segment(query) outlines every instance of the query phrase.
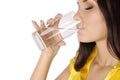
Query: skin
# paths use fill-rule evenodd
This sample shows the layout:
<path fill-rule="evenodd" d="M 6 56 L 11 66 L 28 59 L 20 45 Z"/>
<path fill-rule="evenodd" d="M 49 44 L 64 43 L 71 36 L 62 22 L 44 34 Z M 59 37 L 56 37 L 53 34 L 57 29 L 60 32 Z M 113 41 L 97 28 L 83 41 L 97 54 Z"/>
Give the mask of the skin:
<path fill-rule="evenodd" d="M 77 26 L 79 30 L 78 35 L 78 37 L 79 41 L 87 43 L 85 42 L 96 42 L 96 43 L 98 54 L 96 58 L 92 64 L 90 68 L 90 72 L 89 72 L 86 80 L 103 80 L 107 75 L 113 67 L 117 62 L 118 60 L 114 58 L 114 57 L 110 55 L 110 53 L 107 48 L 107 32 L 105 20 L 98 6 L 96 1 L 94 0 L 89 0 L 85 2 L 81 0 L 78 0 L 78 9 L 79 7 L 77 14 L 75 15 L 75 19 L 81 21 L 81 23 Z"/>
<path fill-rule="evenodd" d="M 81 42 L 86 42 L 84 43 L 91 42 L 96 42 L 96 45 L 98 53 L 90 68 L 90 70 L 86 79 L 87 80 L 103 80 L 107 75 L 113 67 L 119 61 L 115 58 L 114 57 L 116 56 L 111 56 L 110 53 L 107 48 L 107 41 L 106 43 L 107 36 L 107 32 L 105 20 L 100 10 L 96 1 L 94 0 L 82 1 L 84 0 L 78 0 L 77 2 L 78 6 L 78 10 L 74 17 L 75 20 L 80 22 L 81 23 L 77 24 L 77 28 L 79 29 L 78 36 L 78 40 Z M 46 80 L 46 79 L 50 65 L 52 61 L 57 53 L 60 47 L 65 45 L 65 43 L 64 41 L 60 41 L 59 43 L 54 46 L 50 47 L 47 48 L 43 50 L 41 54 L 35 69 L 31 77 L 31 80 Z M 68 80 L 70 75 L 69 66 L 69 64 L 65 69 L 56 79 L 57 80 Z M 52 18 L 47 21 L 49 27 L 53 27 L 58 25 L 59 21 L 62 16 L 59 14 L 54 17 L 56 18 Z M 33 24 L 37 31 L 45 27 L 44 22 L 42 21 L 40 21 L 40 26 L 34 21 L 32 21 Z"/>

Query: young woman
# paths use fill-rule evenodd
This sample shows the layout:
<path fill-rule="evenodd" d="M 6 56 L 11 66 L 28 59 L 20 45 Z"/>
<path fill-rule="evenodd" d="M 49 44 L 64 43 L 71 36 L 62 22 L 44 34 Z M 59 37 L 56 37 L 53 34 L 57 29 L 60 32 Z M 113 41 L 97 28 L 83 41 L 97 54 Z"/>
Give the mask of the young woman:
<path fill-rule="evenodd" d="M 120 71 L 120 8 L 119 10 L 120 4 L 120 0 L 78 0 L 77 2 L 78 6 L 78 10 L 74 17 L 75 20 L 77 21 L 81 21 L 81 23 L 77 24 L 77 28 L 81 31 L 78 32 L 78 37 L 80 44 L 79 48 L 76 55 L 71 59 L 70 63 L 66 68 L 56 79 L 57 80 L 120 80 L 120 75 L 119 77 Z M 47 74 L 51 63 L 58 51 L 61 46 L 65 45 L 65 43 L 66 42 L 62 41 L 55 45 L 56 46 L 49 47 L 43 50 L 37 64 L 35 69 L 31 77 L 31 80 L 46 80 Z M 61 15 L 59 14 L 53 19 L 49 19 L 48 22 L 49 26 L 57 26 L 61 17 Z M 38 26 L 36 22 L 34 21 L 33 20 L 33 24 L 36 29 L 39 30 L 45 27 L 44 22 L 42 21 L 40 22 L 41 26 Z"/>

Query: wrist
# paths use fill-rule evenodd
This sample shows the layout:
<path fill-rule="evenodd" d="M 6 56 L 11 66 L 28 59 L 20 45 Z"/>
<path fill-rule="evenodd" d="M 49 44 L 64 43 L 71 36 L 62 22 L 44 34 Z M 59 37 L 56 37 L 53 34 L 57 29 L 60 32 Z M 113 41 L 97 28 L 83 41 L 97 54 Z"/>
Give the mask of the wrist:
<path fill-rule="evenodd" d="M 45 49 L 41 52 L 41 54 L 51 58 L 54 58 L 58 52 L 58 51 L 60 47 L 56 46 L 57 47 L 49 47 Z"/>
<path fill-rule="evenodd" d="M 46 49 L 41 52 L 41 57 L 44 57 L 46 59 L 53 59 L 55 56 L 53 51 Z"/>

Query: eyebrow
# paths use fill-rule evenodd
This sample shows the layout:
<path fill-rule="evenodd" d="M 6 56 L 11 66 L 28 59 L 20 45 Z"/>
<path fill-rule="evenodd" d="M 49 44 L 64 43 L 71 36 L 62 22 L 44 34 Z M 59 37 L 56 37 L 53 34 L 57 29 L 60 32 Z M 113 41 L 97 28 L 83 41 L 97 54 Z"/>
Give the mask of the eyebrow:
<path fill-rule="evenodd" d="M 83 2 L 87 2 L 89 0 L 83 0 Z M 92 0 L 96 2 L 98 0 Z"/>
<path fill-rule="evenodd" d="M 89 0 L 83 0 L 83 2 L 87 2 Z M 79 2 L 80 1 L 77 1 L 77 5 Z M 95 1 L 97 0 L 92 0 Z"/>
<path fill-rule="evenodd" d="M 86 2 L 88 0 L 83 0 L 83 2 Z"/>
<path fill-rule="evenodd" d="M 87 0 L 83 0 L 83 2 L 89 1 Z M 92 1 L 96 1 L 98 0 L 94 0 Z"/>

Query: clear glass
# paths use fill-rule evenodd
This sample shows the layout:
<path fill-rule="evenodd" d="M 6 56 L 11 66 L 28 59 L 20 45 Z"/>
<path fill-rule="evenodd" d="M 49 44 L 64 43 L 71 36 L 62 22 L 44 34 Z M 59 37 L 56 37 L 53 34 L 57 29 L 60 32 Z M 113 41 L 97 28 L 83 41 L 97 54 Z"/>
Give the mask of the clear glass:
<path fill-rule="evenodd" d="M 64 15 L 61 19 L 59 23 L 58 28 L 49 27 L 51 28 L 47 27 L 49 28 L 45 28 L 42 30 L 33 32 L 32 34 L 33 38 L 37 45 L 40 50 L 44 50 L 43 49 L 48 47 L 54 45 L 60 41 L 70 36 L 78 31 L 77 27 L 76 26 L 77 23 L 78 25 L 79 21 L 75 21 L 73 18 L 75 14 L 75 12 L 74 11 L 70 11 L 70 12 Z"/>

